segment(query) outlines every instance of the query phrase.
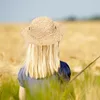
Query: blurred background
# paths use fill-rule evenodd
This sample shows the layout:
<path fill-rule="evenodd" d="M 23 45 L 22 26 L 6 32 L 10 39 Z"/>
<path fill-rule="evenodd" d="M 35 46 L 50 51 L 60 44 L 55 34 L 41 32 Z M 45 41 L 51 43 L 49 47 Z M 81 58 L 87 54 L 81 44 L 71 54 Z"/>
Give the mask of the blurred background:
<path fill-rule="evenodd" d="M 68 63 L 72 72 L 71 79 L 91 62 L 97 57 L 100 55 L 100 0 L 0 0 L 0 100 L 18 100 L 18 92 L 19 86 L 17 78 L 17 74 L 19 70 L 23 65 L 25 58 L 27 48 L 24 40 L 20 33 L 27 25 L 29 25 L 32 20 L 33 19 L 40 16 L 47 16 L 60 23 L 62 29 L 63 35 L 62 41 L 60 43 L 60 59 Z M 69 84 L 64 85 L 57 83 L 59 84 L 51 84 L 51 88 L 47 89 L 45 85 L 43 90 L 39 87 L 34 90 L 38 90 L 40 94 L 36 94 L 32 97 L 37 98 L 36 100 L 44 100 L 44 98 L 47 98 L 47 100 L 100 100 L 100 59 L 99 59 L 90 67 L 84 72 L 75 80 L 71 83 L 68 85 Z M 13 75 L 16 81 L 14 82 L 9 80 Z M 28 99 L 26 100 L 30 100 L 32 99 Z M 11 75 L 10 77 L 8 76 Z"/>
<path fill-rule="evenodd" d="M 63 27 L 63 31 L 62 31 L 64 35 L 62 40 L 60 44 L 60 59 L 68 63 L 72 71 L 78 72 L 81 70 L 94 59 L 98 56 L 100 55 L 100 0 L 0 0 L 0 73 L 9 73 L 15 75 L 16 75 L 20 67 L 22 67 L 22 63 L 25 58 L 26 50 L 25 46 L 25 42 L 22 37 L 20 33 L 31 21 L 33 19 L 39 16 L 47 16 L 61 23 L 61 27 Z M 96 75 L 99 75 L 100 67 L 100 61 L 98 60 L 91 68 Z"/>

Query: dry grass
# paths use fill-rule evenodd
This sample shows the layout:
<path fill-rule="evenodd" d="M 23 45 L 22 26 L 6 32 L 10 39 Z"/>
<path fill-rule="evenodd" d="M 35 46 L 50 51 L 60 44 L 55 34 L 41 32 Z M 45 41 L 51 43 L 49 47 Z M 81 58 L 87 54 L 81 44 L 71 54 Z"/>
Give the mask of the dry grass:
<path fill-rule="evenodd" d="M 91 61 L 100 54 L 100 23 L 99 21 L 97 22 L 64 22 L 62 23 L 63 27 L 63 31 L 64 35 L 62 40 L 60 44 L 60 56 L 61 60 L 67 61 L 71 68 L 76 67 L 83 67 Z M 14 72 L 17 67 L 17 71 L 16 69 L 17 72 L 19 68 L 18 67 L 20 67 L 19 64 L 20 63 L 22 62 L 25 56 L 25 50 L 24 45 L 25 47 L 24 41 L 20 34 L 21 30 L 28 25 L 26 24 L 0 24 L 0 72 L 6 71 L 9 70 L 13 71 L 14 68 Z M 96 64 L 96 66 L 99 66 L 99 60 Z"/>
<path fill-rule="evenodd" d="M 100 43 L 100 21 L 98 22 L 94 22 L 94 21 L 92 22 L 72 22 L 64 23 L 64 36 L 60 46 L 61 54 L 61 59 L 66 60 L 64 61 L 68 62 L 71 67 L 71 68 L 76 67 L 83 67 L 85 66 L 95 58 L 100 55 L 100 45 L 99 47 Z M 100 60 L 98 60 L 95 64 L 95 66 L 92 67 L 94 71 L 94 67 L 97 66 L 99 69 L 100 64 Z"/>
<path fill-rule="evenodd" d="M 60 59 L 67 62 L 70 66 L 72 71 L 75 68 L 73 67 L 82 68 L 84 67 L 89 63 L 95 58 L 100 55 L 100 21 L 96 22 L 92 21 L 94 22 L 62 22 L 63 27 L 63 31 L 64 35 L 62 40 L 60 44 Z M 23 39 L 20 34 L 21 30 L 28 24 L 0 24 L 0 78 L 9 73 L 10 74 L 12 74 L 16 76 L 18 71 L 21 66 L 20 64 L 23 60 L 25 58 L 25 54 L 26 50 L 24 46 L 25 46 L 25 43 Z M 80 81 L 75 81 L 75 84 L 73 84 L 74 90 L 73 90 L 75 94 L 75 99 L 69 99 L 72 100 L 99 100 L 100 98 L 99 96 L 100 90 L 99 91 L 100 83 L 98 86 L 98 81 L 95 86 L 95 77 L 93 75 L 93 79 L 90 78 L 89 84 L 85 83 L 87 79 L 84 79 L 83 84 L 81 84 L 82 78 L 84 75 L 81 77 L 79 77 Z M 88 71 L 89 72 L 99 74 L 100 70 L 100 60 L 99 60 L 95 63 L 94 63 Z M 84 88 L 82 90 L 82 87 L 84 84 Z M 93 82 L 90 81 L 94 80 Z M 86 75 L 85 78 L 87 78 Z M 85 91 L 86 89 L 87 91 Z M 88 93 L 86 92 L 88 91 Z M 85 98 L 82 98 L 83 97 Z"/>

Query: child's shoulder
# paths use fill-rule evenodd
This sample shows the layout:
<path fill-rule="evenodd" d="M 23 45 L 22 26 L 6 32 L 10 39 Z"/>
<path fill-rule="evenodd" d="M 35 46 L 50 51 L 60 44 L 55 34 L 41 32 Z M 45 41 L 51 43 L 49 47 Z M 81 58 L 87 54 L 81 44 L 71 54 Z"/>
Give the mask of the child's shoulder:
<path fill-rule="evenodd" d="M 63 67 L 69 67 L 69 65 L 67 64 L 68 63 L 60 60 L 60 66 Z"/>
<path fill-rule="evenodd" d="M 23 82 L 25 79 L 25 73 L 24 69 L 26 68 L 22 67 L 22 69 L 21 67 L 18 73 L 18 78 L 17 76 L 20 86 L 24 87 L 24 83 Z"/>
<path fill-rule="evenodd" d="M 70 80 L 71 72 L 69 65 L 65 62 L 64 61 L 60 61 L 60 67 L 58 71 L 58 72 L 62 77 L 62 74 L 65 78 L 69 78 Z"/>
<path fill-rule="evenodd" d="M 24 75 L 25 69 L 26 68 L 22 67 L 19 69 L 18 76 L 18 77 L 22 77 Z"/>

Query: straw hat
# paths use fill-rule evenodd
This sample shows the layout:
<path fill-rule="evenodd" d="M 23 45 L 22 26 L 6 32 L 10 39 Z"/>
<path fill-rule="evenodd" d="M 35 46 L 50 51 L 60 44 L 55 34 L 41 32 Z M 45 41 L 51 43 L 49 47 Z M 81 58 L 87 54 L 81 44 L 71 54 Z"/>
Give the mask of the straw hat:
<path fill-rule="evenodd" d="M 62 36 L 61 32 L 60 31 L 60 27 L 58 23 L 53 21 L 53 20 L 47 17 L 37 17 L 39 18 L 35 18 L 34 21 L 33 19 L 30 25 L 23 30 L 21 34 L 22 34 L 22 35 L 26 41 L 26 42 L 31 43 L 38 45 L 47 45 L 54 44 L 56 42 L 61 40 Z"/>

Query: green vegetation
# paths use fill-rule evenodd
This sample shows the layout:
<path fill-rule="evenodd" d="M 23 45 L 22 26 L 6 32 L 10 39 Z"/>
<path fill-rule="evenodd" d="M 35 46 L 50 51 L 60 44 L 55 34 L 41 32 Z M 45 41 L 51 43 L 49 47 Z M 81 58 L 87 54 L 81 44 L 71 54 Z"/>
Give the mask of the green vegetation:
<path fill-rule="evenodd" d="M 86 72 L 82 74 L 75 80 L 72 83 L 68 82 L 70 83 L 63 82 L 62 84 L 59 80 L 55 79 L 57 80 L 52 80 L 44 81 L 43 84 L 34 85 L 32 93 L 32 96 L 30 93 L 27 87 L 26 91 L 27 89 L 27 100 L 100 100 L 100 88 L 99 90 L 100 86 L 100 77 L 98 76 L 93 76 L 93 75 L 88 69 Z M 18 90 L 19 88 L 18 81 L 14 79 L 8 77 L 8 78 L 5 79 L 1 81 L 0 90 L 0 100 L 18 100 Z"/>
<path fill-rule="evenodd" d="M 79 18 L 76 16 L 72 15 L 72 16 L 67 17 L 62 20 L 67 21 L 79 21 L 77 20 L 82 21 L 99 21 L 100 19 L 100 15 L 96 15 L 88 17 Z"/>

